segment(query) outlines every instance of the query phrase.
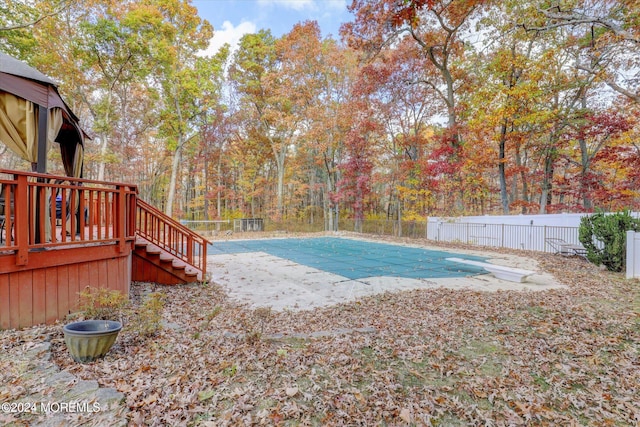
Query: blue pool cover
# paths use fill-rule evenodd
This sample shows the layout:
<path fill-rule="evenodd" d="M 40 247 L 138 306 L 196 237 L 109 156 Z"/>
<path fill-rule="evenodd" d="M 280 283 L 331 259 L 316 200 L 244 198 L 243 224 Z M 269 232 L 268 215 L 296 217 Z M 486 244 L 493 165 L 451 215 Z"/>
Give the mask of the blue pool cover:
<path fill-rule="evenodd" d="M 384 276 L 410 278 L 437 278 L 460 277 L 487 273 L 483 268 L 447 261 L 447 257 L 457 257 L 469 260 L 485 261 L 485 258 L 457 253 L 342 238 L 323 237 L 319 238 L 298 238 L 220 241 L 208 246 L 208 255 L 263 252 L 307 266 L 342 276 L 354 280 L 370 277 Z"/>

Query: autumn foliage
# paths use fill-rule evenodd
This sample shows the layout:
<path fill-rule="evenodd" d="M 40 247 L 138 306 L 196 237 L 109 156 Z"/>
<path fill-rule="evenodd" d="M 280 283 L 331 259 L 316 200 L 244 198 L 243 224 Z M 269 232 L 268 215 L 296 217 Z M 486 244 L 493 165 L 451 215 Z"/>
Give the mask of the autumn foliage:
<path fill-rule="evenodd" d="M 565 8 L 528 2 L 409 0 L 353 0 L 348 7 L 354 19 L 342 25 L 341 40 L 324 37 L 316 22 L 301 22 L 279 38 L 266 29 L 244 36 L 235 52 L 227 45 L 212 57 L 200 54 L 212 32 L 189 1 L 65 2 L 38 0 L 34 7 L 13 3 L 0 13 L 1 49 L 29 62 L 60 82 L 60 88 L 94 139 L 87 144 L 86 177 L 138 183 L 141 197 L 182 219 L 224 219 L 258 217 L 323 223 L 328 230 L 338 218 L 355 219 L 356 230 L 365 218 L 420 219 L 430 215 L 563 212 L 632 209 L 639 206 L 638 85 L 634 78 L 640 59 L 637 14 L 628 2 L 575 2 Z M 28 167 L 3 154 L 3 167 Z M 51 12 L 38 21 L 38 10 Z M 55 171 L 57 158 L 49 161 Z"/>

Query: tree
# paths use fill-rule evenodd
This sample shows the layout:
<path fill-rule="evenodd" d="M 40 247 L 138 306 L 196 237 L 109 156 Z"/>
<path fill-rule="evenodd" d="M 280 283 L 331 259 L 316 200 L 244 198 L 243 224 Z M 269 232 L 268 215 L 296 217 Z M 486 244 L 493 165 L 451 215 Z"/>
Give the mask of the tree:
<path fill-rule="evenodd" d="M 237 90 L 243 94 L 244 100 L 253 110 L 262 133 L 271 147 L 277 170 L 277 196 L 276 217 L 282 217 L 283 213 L 285 165 L 290 148 L 295 147 L 308 124 L 305 113 L 317 92 L 317 77 L 319 72 L 320 32 L 318 25 L 314 21 L 295 25 L 293 30 L 278 40 L 274 39 L 268 31 L 245 35 L 242 40 L 230 73 L 236 84 Z"/>
<path fill-rule="evenodd" d="M 637 5 L 634 1 L 580 0 L 566 4 L 555 2 L 532 2 L 537 13 L 521 21 L 521 25 L 528 31 L 541 32 L 551 31 L 560 28 L 568 29 L 579 39 L 588 40 L 587 54 L 590 60 L 576 64 L 580 69 L 590 74 L 596 79 L 605 83 L 615 91 L 637 103 L 640 99 L 638 80 L 631 77 L 640 63 L 640 17 L 637 12 Z"/>
<path fill-rule="evenodd" d="M 242 94 L 242 103 L 246 104 L 253 114 L 261 132 L 269 143 L 276 164 L 278 176 L 277 193 L 277 207 L 276 214 L 281 217 L 283 206 L 283 186 L 285 161 L 288 148 L 286 138 L 292 135 L 292 131 L 277 119 L 290 112 L 288 108 L 281 109 L 282 102 L 287 104 L 287 100 L 278 97 L 277 90 L 273 85 L 279 82 L 272 77 L 276 71 L 278 60 L 275 48 L 275 39 L 269 31 L 262 30 L 255 34 L 246 34 L 241 40 L 230 69 L 230 76 L 235 85 L 235 89 Z"/>
<path fill-rule="evenodd" d="M 614 112 L 596 112 L 584 110 L 569 131 L 565 134 L 565 138 L 575 141 L 579 148 L 579 156 L 568 154 L 568 160 L 577 170 L 574 174 L 574 180 L 578 183 L 577 194 L 582 203 L 582 207 L 587 211 L 591 211 L 593 207 L 593 197 L 595 193 L 601 186 L 593 163 L 599 159 L 598 154 L 614 140 L 631 128 L 629 122 L 619 114 Z"/>
<path fill-rule="evenodd" d="M 32 54 L 37 45 L 37 41 L 32 32 L 33 27 L 50 18 L 54 18 L 58 15 L 63 13 L 77 3 L 77 0 L 52 0 L 50 1 L 42 1 L 37 4 L 19 1 L 9 1 L 4 6 L 0 6 L 0 50 L 19 58 L 24 59 Z"/>
<path fill-rule="evenodd" d="M 353 21 L 341 28 L 347 45 L 321 37 L 317 22 L 302 22 L 278 39 L 267 30 L 245 36 L 227 68 L 227 53 L 210 57 L 200 56 L 212 33 L 210 25 L 198 17 L 190 0 L 149 0 L 118 2 L 111 0 L 33 0 L 0 5 L 0 47 L 51 76 L 93 139 L 85 143 L 85 176 L 138 182 L 141 196 L 170 213 L 194 218 L 272 215 L 277 218 L 314 220 L 323 215 L 326 229 L 335 229 L 337 214 L 355 216 L 357 229 L 367 215 L 395 220 L 398 233 L 405 219 L 420 219 L 426 214 L 586 211 L 639 206 L 640 165 L 638 119 L 638 17 L 632 1 L 578 0 L 568 2 L 465 0 L 352 0 Z"/>
<path fill-rule="evenodd" d="M 437 162 L 447 162 L 448 180 L 458 182 L 457 189 L 461 190 L 459 170 L 454 168 L 464 163 L 459 158 L 462 153 L 461 127 L 458 118 L 457 91 L 463 79 L 461 64 L 464 57 L 464 33 L 474 12 L 478 11 L 484 0 L 462 1 L 440 0 L 411 0 L 400 2 L 393 0 L 354 0 L 348 10 L 355 14 L 355 22 L 344 24 L 341 32 L 351 46 L 370 54 L 375 54 L 384 49 L 394 48 L 403 38 L 407 37 L 414 42 L 414 46 L 428 59 L 423 72 L 414 78 L 414 83 L 428 86 L 441 100 L 446 108 L 447 131 L 442 134 Z M 458 210 L 462 209 L 462 201 L 460 195 L 455 197 L 453 193 Z M 445 153 L 449 158 L 443 159 Z"/>
<path fill-rule="evenodd" d="M 345 160 L 339 167 L 342 176 L 337 185 L 337 191 L 335 197 L 335 202 L 342 201 L 348 203 L 353 211 L 355 220 L 354 231 L 361 232 L 364 218 L 365 202 L 371 191 L 371 181 L 375 155 L 375 144 L 379 138 L 380 124 L 372 118 L 372 111 L 367 108 L 366 98 L 362 98 L 352 101 L 352 111 L 356 116 L 351 130 L 346 134 L 345 143 Z"/>
<path fill-rule="evenodd" d="M 168 150 L 172 153 L 171 173 L 167 191 L 166 214 L 172 216 L 178 178 L 182 165 L 182 154 L 186 144 L 194 141 L 199 136 L 199 127 L 207 116 L 203 113 L 217 103 L 219 92 L 211 76 L 222 71 L 222 65 L 213 58 L 197 56 L 206 48 L 214 32 L 210 24 L 199 17 L 195 8 L 186 0 L 153 0 L 148 11 L 148 19 L 157 35 L 153 40 L 152 53 L 157 65 L 154 76 L 162 89 L 162 103 L 160 135 L 165 138 Z"/>
<path fill-rule="evenodd" d="M 427 190 L 418 176 L 424 172 L 419 167 L 421 159 L 426 156 L 430 119 L 436 115 L 440 104 L 430 96 L 430 90 L 427 86 L 414 84 L 416 75 L 420 75 L 425 66 L 425 57 L 412 47 L 412 42 L 407 39 L 399 43 L 395 48 L 378 57 L 378 60 L 362 68 L 362 72 L 368 82 L 364 89 L 368 94 L 374 117 L 384 126 L 386 143 L 380 156 L 388 172 L 382 179 L 386 200 L 387 218 L 396 218 L 396 231 L 400 236 L 402 232 L 403 210 L 413 219 L 423 217 L 425 213 L 423 200 Z"/>
<path fill-rule="evenodd" d="M 337 44 L 333 39 L 327 39 L 322 43 L 321 64 L 317 81 L 319 85 L 317 94 L 307 110 L 308 127 L 304 135 L 304 144 L 299 153 L 307 157 L 310 190 L 315 191 L 316 186 L 320 191 L 318 197 L 321 201 L 326 230 L 336 230 L 337 225 L 335 221 L 338 210 L 336 195 L 337 185 L 341 178 L 340 165 L 345 154 L 345 141 L 346 135 L 352 127 L 353 115 L 349 101 L 358 68 L 357 58 L 353 51 Z M 317 176 L 318 186 L 314 183 Z"/>
<path fill-rule="evenodd" d="M 136 16 L 137 10 L 116 10 L 107 6 L 105 13 L 94 20 L 81 22 L 78 27 L 79 31 L 74 41 L 74 56 L 79 63 L 82 71 L 90 79 L 84 83 L 85 87 L 81 94 L 85 104 L 92 115 L 94 138 L 100 145 L 99 165 L 97 175 L 98 180 L 104 180 L 111 139 L 115 136 L 117 123 L 126 116 L 129 100 L 126 94 L 148 74 L 150 62 L 148 46 L 143 41 L 151 35 L 144 30 L 139 34 L 140 24 Z"/>
<path fill-rule="evenodd" d="M 415 43 L 417 48 L 425 54 L 433 69 L 425 69 L 423 74 L 416 77 L 416 82 L 430 86 L 446 105 L 447 124 L 452 134 L 451 142 L 455 145 L 460 144 L 456 105 L 456 93 L 459 67 L 456 65 L 464 53 L 464 44 L 460 33 L 464 30 L 470 18 L 483 2 L 482 0 L 458 2 L 447 0 L 411 0 L 400 2 L 393 0 L 354 0 L 349 10 L 357 16 L 355 22 L 345 24 L 341 30 L 351 46 L 373 53 L 385 47 L 394 46 L 403 36 L 408 35 Z"/>

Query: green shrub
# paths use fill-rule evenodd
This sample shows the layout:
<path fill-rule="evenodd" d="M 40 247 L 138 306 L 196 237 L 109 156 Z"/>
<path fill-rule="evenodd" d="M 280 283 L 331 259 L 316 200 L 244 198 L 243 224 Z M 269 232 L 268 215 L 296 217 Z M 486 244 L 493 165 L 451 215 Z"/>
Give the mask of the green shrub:
<path fill-rule="evenodd" d="M 154 335 L 162 329 L 162 324 L 163 312 L 166 300 L 166 294 L 159 292 L 154 292 L 145 296 L 142 303 L 138 308 L 134 316 L 134 319 L 132 323 L 132 330 L 143 337 L 150 337 Z"/>
<path fill-rule="evenodd" d="M 124 309 L 128 306 L 129 302 L 127 296 L 123 293 L 116 290 L 112 290 L 104 288 L 91 287 L 87 286 L 84 290 L 79 293 L 80 299 L 80 304 L 79 309 L 85 319 L 110 320 L 121 320 Z"/>
<path fill-rule="evenodd" d="M 607 214 L 600 212 L 587 216 L 582 217 L 579 229 L 579 239 L 582 244 L 587 250 L 587 259 L 591 262 L 597 265 L 603 265 L 610 271 L 619 272 L 624 270 L 626 266 L 626 232 L 630 230 L 635 231 L 640 231 L 640 220 L 632 217 L 628 211 L 618 212 L 619 213 Z"/>

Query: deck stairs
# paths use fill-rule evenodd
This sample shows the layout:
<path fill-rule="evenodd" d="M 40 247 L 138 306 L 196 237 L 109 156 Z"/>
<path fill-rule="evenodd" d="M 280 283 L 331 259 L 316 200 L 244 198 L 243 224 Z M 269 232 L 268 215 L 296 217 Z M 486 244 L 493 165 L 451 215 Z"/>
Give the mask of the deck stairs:
<path fill-rule="evenodd" d="M 179 222 L 144 201 L 137 199 L 136 206 L 136 217 L 134 250 L 132 254 L 132 281 L 143 281 L 169 285 L 207 281 L 206 258 L 208 241 Z"/>
<path fill-rule="evenodd" d="M 188 265 L 177 257 L 141 237 L 136 237 L 135 246 L 132 259 L 132 281 L 139 281 L 152 282 L 169 285 L 193 283 L 203 281 L 202 272 Z"/>
<path fill-rule="evenodd" d="M 132 280 L 137 281 L 174 285 L 208 281 L 207 262 L 207 248 L 210 242 L 180 222 L 140 199 L 135 185 L 5 169 L 0 169 L 0 214 L 5 222 L 0 222 L 0 329 L 22 328 L 44 323 L 54 323 L 77 311 L 79 304 L 78 294 L 87 286 L 103 288 L 128 294 Z"/>

